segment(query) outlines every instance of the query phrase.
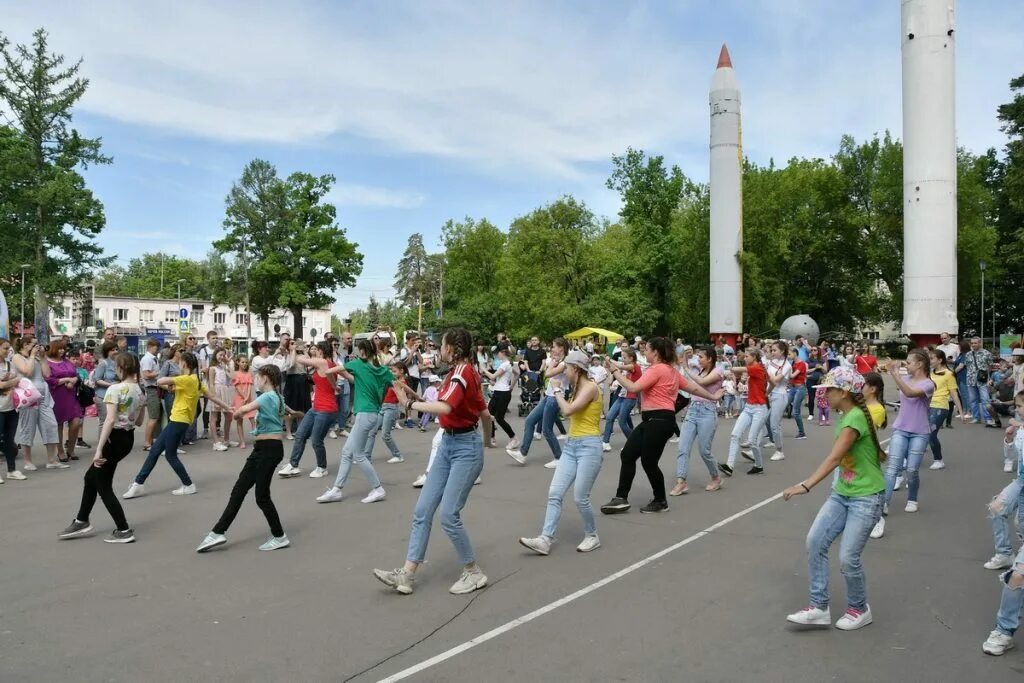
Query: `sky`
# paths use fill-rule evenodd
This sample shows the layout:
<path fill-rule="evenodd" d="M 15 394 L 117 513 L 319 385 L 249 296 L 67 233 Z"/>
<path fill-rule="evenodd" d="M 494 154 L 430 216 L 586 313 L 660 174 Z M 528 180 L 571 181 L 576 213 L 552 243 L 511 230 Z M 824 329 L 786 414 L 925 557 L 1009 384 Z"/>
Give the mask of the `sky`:
<path fill-rule="evenodd" d="M 615 219 L 619 197 L 605 187 L 613 156 L 632 147 L 663 156 L 698 182 L 708 180 L 708 90 L 721 45 L 726 42 L 741 86 L 744 154 L 756 163 L 832 155 L 844 133 L 862 139 L 888 130 L 901 135 L 900 3 L 895 0 L 840 3 L 800 0 L 481 2 L 177 2 L 0 2 L 1 29 L 12 42 L 28 43 L 35 27 L 47 28 L 52 50 L 83 60 L 82 72 L 91 85 L 75 111 L 74 125 L 83 135 L 100 137 L 114 164 L 87 170 L 87 182 L 106 207 L 107 226 L 97 241 L 120 261 L 156 250 L 200 259 L 222 232 L 225 196 L 249 160 L 268 159 L 283 176 L 298 170 L 337 177 L 332 196 L 339 222 L 364 255 L 364 267 L 355 287 L 336 292 L 333 311 L 343 318 L 370 298 L 390 299 L 395 269 L 410 233 L 421 232 L 429 251 L 439 251 L 441 226 L 449 219 L 486 218 L 505 230 L 513 219 L 568 193 L 586 202 L 595 213 Z M 1009 99 L 1008 81 L 1024 72 L 1024 2 L 970 0 L 957 6 L 957 123 L 959 144 L 976 152 L 1005 144 L 994 112 Z"/>

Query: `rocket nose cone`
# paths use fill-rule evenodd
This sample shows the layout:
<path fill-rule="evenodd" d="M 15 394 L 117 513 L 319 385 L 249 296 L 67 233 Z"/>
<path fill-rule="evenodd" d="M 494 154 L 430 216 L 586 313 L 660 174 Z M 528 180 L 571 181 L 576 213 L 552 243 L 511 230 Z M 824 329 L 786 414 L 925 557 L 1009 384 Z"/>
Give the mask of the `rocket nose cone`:
<path fill-rule="evenodd" d="M 726 44 L 723 44 L 718 61 L 717 68 L 732 68 L 732 64 L 730 55 Z"/>

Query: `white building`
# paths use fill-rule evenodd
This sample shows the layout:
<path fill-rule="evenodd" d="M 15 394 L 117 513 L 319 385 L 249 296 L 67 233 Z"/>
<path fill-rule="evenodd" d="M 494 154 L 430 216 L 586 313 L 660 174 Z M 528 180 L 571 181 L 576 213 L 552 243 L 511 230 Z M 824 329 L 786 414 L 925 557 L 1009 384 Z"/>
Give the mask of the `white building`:
<path fill-rule="evenodd" d="M 91 298 L 87 289 L 85 296 L 77 297 L 66 295 L 50 311 L 50 326 L 55 333 L 64 334 L 77 338 L 90 339 L 101 337 L 104 327 L 113 327 L 120 336 L 139 337 L 157 336 L 163 338 L 192 336 L 203 337 L 210 331 L 216 331 L 221 338 L 230 338 L 243 344 L 247 339 L 246 310 L 243 306 L 233 307 L 223 304 L 215 305 L 210 301 L 189 299 L 146 299 L 130 297 L 96 296 Z M 330 329 L 331 313 L 329 309 L 307 310 L 303 312 L 301 324 L 302 338 L 308 341 L 321 340 Z M 274 327 L 282 333 L 293 333 L 293 317 L 290 311 L 279 309 L 269 318 L 271 342 L 279 337 Z M 253 340 L 264 340 L 264 320 L 253 315 L 251 326 Z"/>

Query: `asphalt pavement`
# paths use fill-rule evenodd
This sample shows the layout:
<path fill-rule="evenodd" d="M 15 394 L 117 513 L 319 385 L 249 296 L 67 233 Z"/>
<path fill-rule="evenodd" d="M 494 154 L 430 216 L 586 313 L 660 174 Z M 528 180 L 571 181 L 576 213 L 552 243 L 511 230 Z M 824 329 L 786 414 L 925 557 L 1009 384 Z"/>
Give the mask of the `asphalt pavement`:
<path fill-rule="evenodd" d="M 405 429 L 395 434 L 407 462 L 388 466 L 386 448 L 378 441 L 373 458 L 388 494 L 385 502 L 360 504 L 369 486 L 354 469 L 343 502 L 323 505 L 313 501 L 333 479 L 343 439 L 327 440 L 331 478 L 311 480 L 312 448 L 307 444 L 300 478 L 274 481 L 272 491 L 293 547 L 269 553 L 256 550 L 269 531 L 250 494 L 223 547 L 202 556 L 193 552 L 221 512 L 245 455 L 240 449 L 214 453 L 208 440 L 189 448 L 183 459 L 199 489 L 195 496 L 171 497 L 178 480 L 163 460 L 151 476 L 146 497 L 123 502 L 139 541 L 125 546 L 101 542 L 113 525 L 100 502 L 92 515 L 95 537 L 58 542 L 57 535 L 77 512 L 85 460 L 66 471 L 39 471 L 0 487 L 3 550 L 0 554 L 0 682 L 54 681 L 523 681 L 1024 681 L 1024 650 L 989 658 L 979 647 L 993 626 L 1000 591 L 995 574 L 981 566 L 993 553 L 986 503 L 1004 484 L 999 431 L 958 423 L 941 435 L 949 468 L 923 472 L 919 513 L 902 512 L 905 491 L 897 493 L 885 538 L 870 541 L 864 556 L 874 623 L 858 632 L 794 627 L 784 617 L 807 604 L 805 534 L 828 490 L 825 485 L 786 504 L 775 495 L 810 474 L 830 448 L 833 429 L 809 425 L 807 441 L 787 440 L 785 461 L 769 463 L 760 477 L 737 472 L 718 493 L 703 492 L 708 476 L 695 450 L 691 457 L 691 494 L 669 500 L 669 513 L 642 516 L 635 509 L 651 496 L 645 476 L 639 469 L 628 514 L 597 517 L 602 547 L 587 555 L 574 552 L 583 530 L 570 493 L 551 556 L 535 556 L 515 541 L 539 533 L 552 471 L 541 467 L 551 456 L 544 440 L 534 442 L 527 467 L 520 467 L 499 448 L 486 450 L 483 482 L 472 493 L 463 517 L 490 586 L 469 596 L 451 596 L 447 589 L 460 573 L 459 562 L 437 521 L 412 597 L 390 592 L 370 575 L 373 568 L 402 565 L 417 491 L 410 484 L 425 466 L 431 435 Z M 623 438 L 617 431 L 593 493 L 595 507 L 613 496 Z M 115 492 L 125 491 L 145 455 L 137 448 L 117 470 Z M 833 548 L 833 618 L 843 611 L 845 592 Z M 732 421 L 722 419 L 714 443 L 715 455 L 724 461 Z M 669 444 L 661 461 L 669 486 L 673 482 L 676 444 Z M 95 440 L 95 420 L 89 420 L 85 439 Z M 796 433 L 792 421 L 784 422 L 786 437 Z"/>

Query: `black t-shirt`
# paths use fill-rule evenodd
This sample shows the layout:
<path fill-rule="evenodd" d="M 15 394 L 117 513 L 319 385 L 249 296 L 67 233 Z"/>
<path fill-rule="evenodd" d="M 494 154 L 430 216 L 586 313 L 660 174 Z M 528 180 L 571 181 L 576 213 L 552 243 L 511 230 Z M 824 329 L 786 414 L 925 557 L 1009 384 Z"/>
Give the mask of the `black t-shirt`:
<path fill-rule="evenodd" d="M 530 371 L 537 372 L 540 370 L 543 362 L 546 357 L 546 354 L 542 348 L 535 349 L 528 347 L 525 350 L 524 356 Z"/>

